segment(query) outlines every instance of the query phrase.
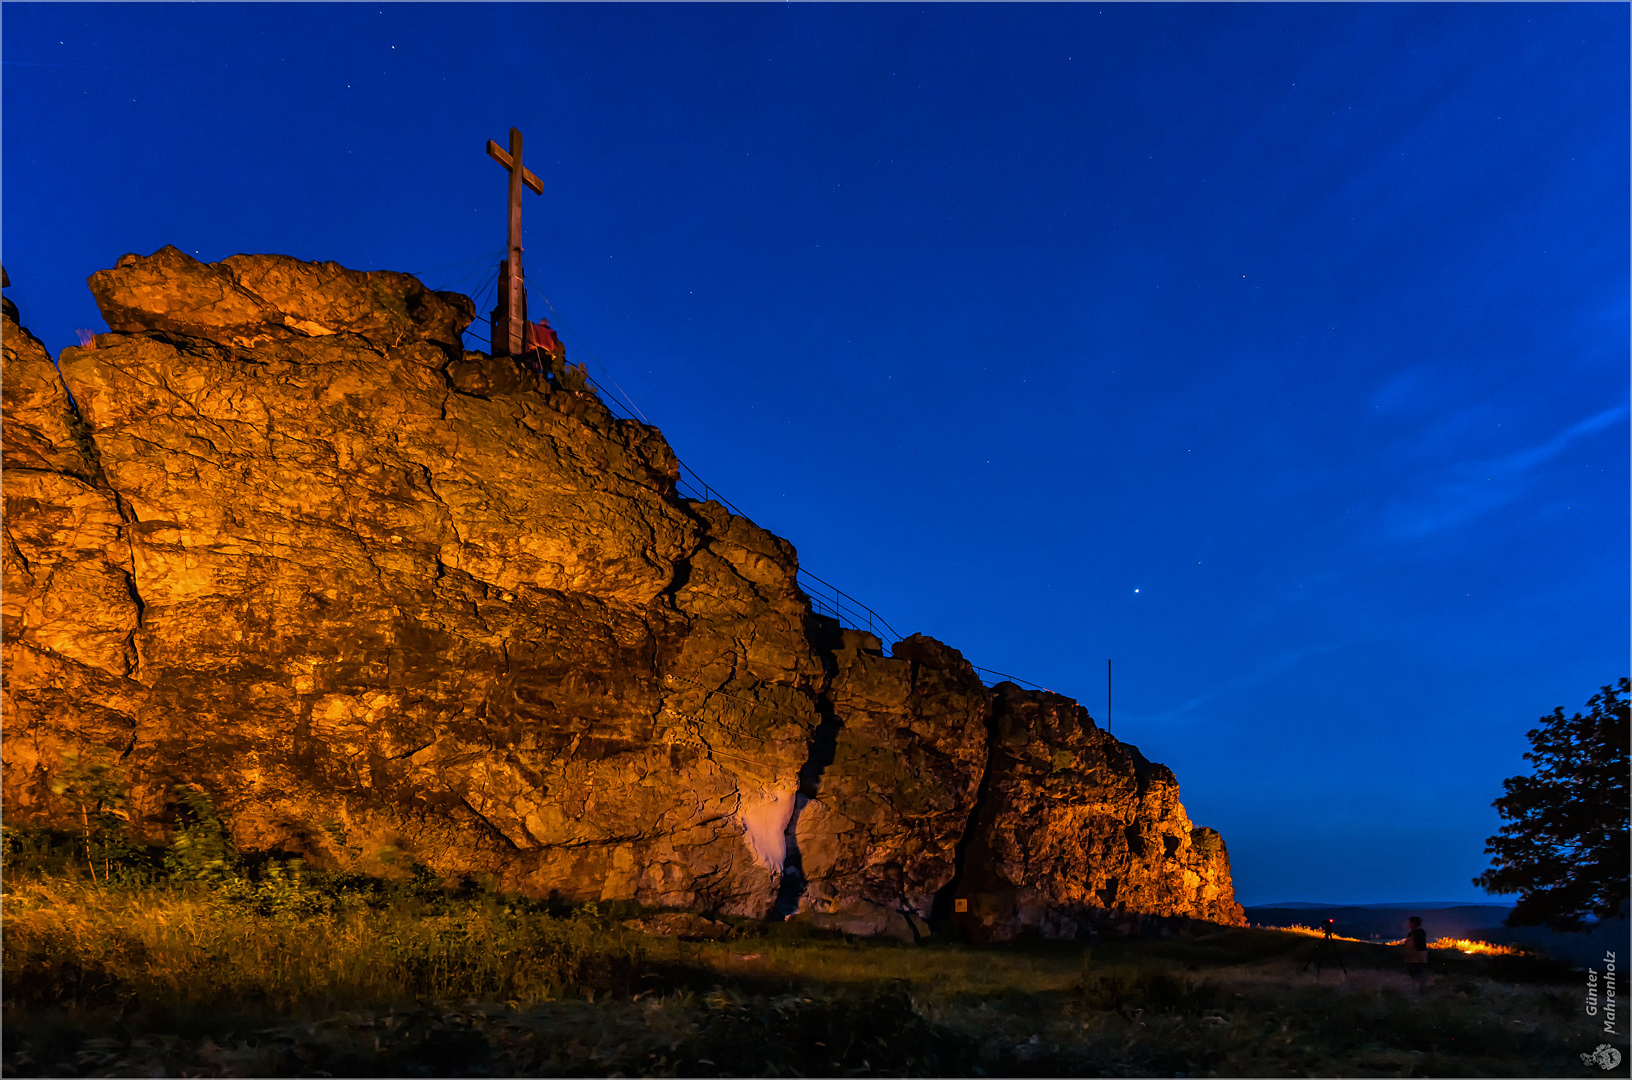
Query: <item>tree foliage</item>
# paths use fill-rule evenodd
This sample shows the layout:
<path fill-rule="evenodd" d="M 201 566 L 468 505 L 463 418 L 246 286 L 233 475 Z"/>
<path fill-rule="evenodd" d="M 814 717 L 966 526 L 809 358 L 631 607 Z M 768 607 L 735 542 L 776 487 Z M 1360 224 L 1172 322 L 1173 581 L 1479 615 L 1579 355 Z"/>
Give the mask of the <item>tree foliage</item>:
<path fill-rule="evenodd" d="M 104 882 L 112 876 L 116 863 L 138 852 L 128 833 L 129 783 L 117 763 L 82 755 L 71 748 L 63 753 L 61 768 L 48 784 L 53 793 L 66 799 L 76 810 L 80 818 L 82 848 L 93 882 Z"/>
<path fill-rule="evenodd" d="M 1524 756 L 1534 767 L 1533 774 L 1504 780 L 1505 794 L 1492 804 L 1507 822 L 1486 844 L 1493 866 L 1473 881 L 1492 894 L 1520 894 L 1508 925 L 1544 925 L 1557 930 L 1583 930 L 1588 916 L 1613 917 L 1629 897 L 1629 803 L 1628 754 L 1631 681 L 1624 677 L 1589 700 L 1587 713 L 1566 718 L 1560 706 L 1527 734 L 1533 749 Z"/>
<path fill-rule="evenodd" d="M 228 831 L 207 791 L 195 785 L 178 785 L 176 791 L 186 809 L 188 821 L 179 828 L 165 856 L 165 868 L 175 881 L 197 881 L 218 884 L 235 878 L 241 861 Z"/>

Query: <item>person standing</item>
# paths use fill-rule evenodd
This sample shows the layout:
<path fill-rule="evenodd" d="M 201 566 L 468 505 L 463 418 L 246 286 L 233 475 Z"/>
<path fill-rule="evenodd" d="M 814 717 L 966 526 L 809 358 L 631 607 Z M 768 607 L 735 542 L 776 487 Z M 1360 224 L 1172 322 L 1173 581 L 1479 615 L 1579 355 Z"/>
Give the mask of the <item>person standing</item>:
<path fill-rule="evenodd" d="M 529 357 L 535 369 L 541 373 L 557 371 L 564 368 L 565 349 L 559 338 L 550 326 L 547 319 L 542 319 L 535 323 L 524 323 L 524 354 Z"/>
<path fill-rule="evenodd" d="M 1425 985 L 1428 954 L 1426 933 L 1422 927 L 1422 919 L 1418 916 L 1410 916 L 1409 921 L 1409 930 L 1404 942 L 1404 957 L 1407 973 L 1420 990 Z"/>

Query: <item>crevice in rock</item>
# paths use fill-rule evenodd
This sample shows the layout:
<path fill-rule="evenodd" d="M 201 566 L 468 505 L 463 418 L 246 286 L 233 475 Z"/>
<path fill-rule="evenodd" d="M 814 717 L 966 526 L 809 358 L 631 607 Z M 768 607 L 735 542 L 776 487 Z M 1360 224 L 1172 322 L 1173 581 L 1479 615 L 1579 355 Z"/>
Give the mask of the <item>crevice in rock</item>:
<path fill-rule="evenodd" d="M 812 694 L 812 701 L 820 719 L 808 743 L 806 759 L 799 772 L 793 810 L 784 833 L 784 860 L 776 899 L 771 914 L 772 921 L 783 921 L 796 911 L 807 884 L 797 837 L 798 824 L 804 808 L 819 796 L 821 777 L 835 759 L 838 735 L 843 726 L 831 699 L 830 692 L 838 669 L 835 653 L 842 643 L 843 628 L 838 621 L 811 612 L 807 625 L 807 633 L 814 651 L 823 664 L 825 678 L 823 686 Z"/>
<path fill-rule="evenodd" d="M 924 944 L 928 940 L 928 935 L 919 929 L 919 924 L 924 921 L 921 914 L 913 910 L 903 901 L 896 909 L 903 918 L 913 938 L 913 944 L 918 945 Z"/>
<path fill-rule="evenodd" d="M 184 334 L 178 332 L 147 328 L 129 336 L 146 337 L 166 345 L 185 355 L 216 362 L 231 361 L 266 366 L 266 362 L 256 357 L 246 348 L 233 349 L 225 343 L 210 338 Z"/>
<path fill-rule="evenodd" d="M 689 582 L 692 570 L 692 560 L 703 548 L 706 543 L 706 538 L 695 549 L 673 563 L 673 576 L 669 584 L 658 595 L 667 599 L 672 608 L 678 611 L 677 595 Z"/>
<path fill-rule="evenodd" d="M 945 925 L 953 915 L 953 901 L 965 878 L 972 845 L 976 838 L 988 803 L 991 782 L 997 764 L 998 698 L 996 692 L 989 692 L 986 725 L 986 758 L 979 783 L 961 836 L 954 846 L 952 878 L 935 894 L 931 907 L 930 919 L 933 925 Z"/>
<path fill-rule="evenodd" d="M 124 677 L 140 682 L 137 676 L 142 668 L 142 650 L 135 648 L 135 637 L 142 629 L 142 625 L 147 619 L 147 604 L 142 603 L 142 593 L 135 591 L 135 575 L 128 571 L 124 574 L 124 589 L 135 606 L 135 624 L 124 638 Z"/>
<path fill-rule="evenodd" d="M 694 500 L 687 498 L 671 487 L 664 497 L 667 503 L 679 511 L 697 527 L 696 543 L 690 550 L 674 561 L 673 579 L 658 595 L 667 599 L 674 611 L 680 611 L 677 599 L 678 594 L 689 582 L 692 571 L 692 561 L 707 548 L 711 540 L 715 539 L 711 522 L 696 509 Z"/>
<path fill-rule="evenodd" d="M 123 573 L 127 593 L 136 608 L 136 623 L 133 633 L 143 627 L 145 616 L 145 604 L 139 593 L 133 573 L 128 571 Z"/>
<path fill-rule="evenodd" d="M 1146 843 L 1138 822 L 1127 824 L 1124 830 L 1124 835 L 1127 846 L 1131 854 L 1137 858 L 1142 858 L 1146 851 Z"/>
<path fill-rule="evenodd" d="M 104 475 L 101 479 L 103 488 L 111 495 L 117 512 L 121 520 L 121 531 L 126 542 L 130 560 L 129 570 L 120 568 L 125 584 L 127 594 L 135 607 L 136 619 L 124 642 L 125 668 L 124 677 L 140 682 L 141 654 L 136 642 L 136 635 L 145 628 L 146 605 L 141 596 L 135 574 L 136 568 L 136 558 L 132 526 L 137 523 L 137 518 L 122 496 L 108 484 Z M 100 460 L 98 466 L 100 476 Z"/>
<path fill-rule="evenodd" d="M 674 560 L 671 582 L 656 595 L 667 600 L 671 609 L 685 616 L 678 603 L 678 593 L 689 584 L 693 569 L 692 561 L 706 549 L 712 537 L 710 523 L 690 505 L 690 501 L 673 492 L 668 501 L 688 517 L 697 527 L 696 543 L 692 548 Z"/>
<path fill-rule="evenodd" d="M 798 775 L 799 786 L 795 796 L 794 807 L 785 831 L 785 854 L 778 892 L 772 915 L 773 920 L 785 919 L 796 911 L 806 883 L 797 837 L 798 822 L 805 807 L 819 796 L 821 776 L 835 759 L 837 740 L 842 724 L 825 692 L 814 699 L 820 719 L 811 736 L 806 760 Z"/>
<path fill-rule="evenodd" d="M 519 851 L 520 849 L 509 837 L 484 815 L 477 811 L 467 798 L 462 795 L 454 794 L 458 801 L 474 818 L 482 824 L 491 835 L 500 841 L 512 851 Z"/>
<path fill-rule="evenodd" d="M 385 756 L 387 760 L 404 760 L 435 744 L 434 739 L 412 749 L 395 754 Z"/>
<path fill-rule="evenodd" d="M 586 848 L 615 846 L 627 844 L 645 843 L 655 839 L 658 834 L 646 832 L 635 832 L 608 836 L 560 841 L 539 845 L 535 850 L 543 851 L 550 850 L 573 850 Z"/>
<path fill-rule="evenodd" d="M 86 467 L 88 477 L 95 486 L 104 489 L 110 489 L 101 461 L 100 452 L 89 424 L 85 420 L 75 399 L 59 375 L 58 381 L 63 387 L 68 399 L 69 415 L 67 425 L 70 437 Z"/>
<path fill-rule="evenodd" d="M 24 573 L 31 578 L 35 576 L 33 566 L 23 553 L 21 546 L 17 544 L 15 539 L 8 525 L 0 527 L 3 531 L 10 552 L 23 569 Z"/>

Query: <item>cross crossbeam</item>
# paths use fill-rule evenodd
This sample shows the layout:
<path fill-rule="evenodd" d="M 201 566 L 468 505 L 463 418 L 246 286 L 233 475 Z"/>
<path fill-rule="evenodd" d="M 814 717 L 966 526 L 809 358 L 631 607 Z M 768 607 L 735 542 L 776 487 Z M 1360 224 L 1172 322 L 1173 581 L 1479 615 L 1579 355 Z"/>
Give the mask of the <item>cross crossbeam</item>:
<path fill-rule="evenodd" d="M 515 163 L 519 159 L 520 153 L 521 135 L 516 129 L 512 129 L 512 143 L 516 150 L 515 154 L 507 152 L 491 139 L 487 143 L 487 153 L 496 161 L 509 170 L 514 171 Z M 522 182 L 536 194 L 542 195 L 543 191 L 541 180 L 528 169 L 522 168 L 521 173 Z"/>

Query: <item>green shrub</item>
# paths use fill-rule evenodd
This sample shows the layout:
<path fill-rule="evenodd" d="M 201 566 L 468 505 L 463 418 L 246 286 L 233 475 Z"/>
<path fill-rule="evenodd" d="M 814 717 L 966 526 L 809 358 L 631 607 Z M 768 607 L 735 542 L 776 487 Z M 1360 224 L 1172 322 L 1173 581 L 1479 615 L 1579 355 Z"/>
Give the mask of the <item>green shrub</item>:
<path fill-rule="evenodd" d="M 237 876 L 241 860 L 209 794 L 198 786 L 179 786 L 176 790 L 186 809 L 188 820 L 175 834 L 164 859 L 165 870 L 173 880 L 187 882 L 193 881 L 219 884 Z"/>
<path fill-rule="evenodd" d="M 0 829 L 0 863 L 8 876 L 45 873 L 56 874 L 74 874 L 80 859 L 80 840 L 76 834 L 65 830 L 41 827 L 2 825 Z"/>
<path fill-rule="evenodd" d="M 367 907 L 366 894 L 334 887 L 328 880 L 308 878 L 302 860 L 297 858 L 286 861 L 270 860 L 263 865 L 256 879 L 235 875 L 215 882 L 215 895 L 224 904 L 271 917 L 301 918 L 332 913 L 337 910 Z"/>

